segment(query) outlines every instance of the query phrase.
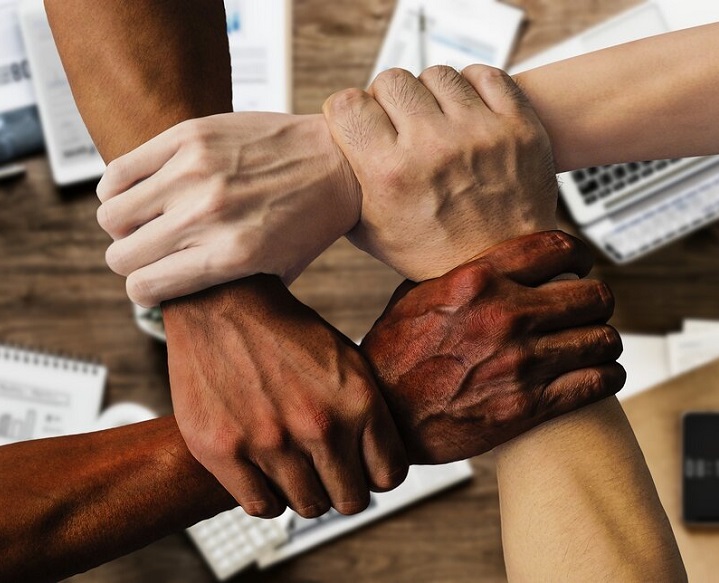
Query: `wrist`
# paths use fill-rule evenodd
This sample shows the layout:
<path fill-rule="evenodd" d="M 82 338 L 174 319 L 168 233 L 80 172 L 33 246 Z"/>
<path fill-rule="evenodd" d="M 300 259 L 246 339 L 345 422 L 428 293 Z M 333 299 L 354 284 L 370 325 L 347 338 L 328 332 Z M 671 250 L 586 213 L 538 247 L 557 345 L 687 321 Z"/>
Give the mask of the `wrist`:
<path fill-rule="evenodd" d="M 324 166 L 326 177 L 327 194 L 337 213 L 337 223 L 341 230 L 340 236 L 344 235 L 354 228 L 361 218 L 362 194 L 360 185 L 350 164 L 340 148 L 333 139 L 324 117 L 319 115 L 304 116 L 310 132 L 309 140 L 315 144 Z"/>

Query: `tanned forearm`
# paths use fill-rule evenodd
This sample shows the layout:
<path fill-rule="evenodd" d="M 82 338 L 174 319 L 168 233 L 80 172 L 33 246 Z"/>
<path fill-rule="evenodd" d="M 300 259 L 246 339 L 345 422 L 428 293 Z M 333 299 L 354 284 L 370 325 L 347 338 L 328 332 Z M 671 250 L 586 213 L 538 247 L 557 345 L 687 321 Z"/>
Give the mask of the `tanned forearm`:
<path fill-rule="evenodd" d="M 719 68 L 715 56 L 719 51 L 719 23 L 640 40 L 517 74 L 516 79 L 529 98 L 551 138 L 558 171 L 619 162 L 719 154 L 719 102 L 715 97 L 719 88 Z"/>
<path fill-rule="evenodd" d="M 0 514 L 0 581 L 55 581 L 93 567 L 129 552 L 235 505 L 234 500 L 189 453 L 172 416 L 144 423 L 96 433 L 26 442 L 0 448 L 0 467 L 8 469 L 1 477 L 3 510 Z"/>
<path fill-rule="evenodd" d="M 73 437 L 23 443 L 0 449 L 0 467 L 13 469 L 2 476 L 3 512 L 0 521 L 0 580 L 51 581 L 100 564 L 145 545 L 151 541 L 236 505 L 233 499 L 188 452 L 173 417 L 134 426 Z M 45 5 L 80 109 L 104 159 L 110 161 L 172 125 L 189 118 L 231 110 L 230 68 L 222 1 L 165 1 L 99 2 L 92 0 L 48 0 Z M 182 306 L 177 307 L 167 325 L 182 325 Z"/>
<path fill-rule="evenodd" d="M 687 580 L 684 566 L 668 520 L 659 500 L 653 481 L 628 421 L 614 397 L 543 425 L 496 449 L 504 552 L 509 581 L 605 581 L 673 583 Z"/>

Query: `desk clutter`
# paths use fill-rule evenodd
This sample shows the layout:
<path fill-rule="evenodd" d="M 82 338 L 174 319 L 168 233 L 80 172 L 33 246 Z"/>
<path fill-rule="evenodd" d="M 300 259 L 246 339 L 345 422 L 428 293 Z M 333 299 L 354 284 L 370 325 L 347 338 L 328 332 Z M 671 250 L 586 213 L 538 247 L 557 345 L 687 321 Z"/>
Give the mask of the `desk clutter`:
<path fill-rule="evenodd" d="M 0 165 L 40 150 L 44 146 L 48 154 L 54 182 L 60 187 L 100 178 L 105 166 L 79 114 L 50 30 L 42 0 L 0 0 Z M 233 107 L 235 111 L 257 110 L 287 112 L 291 109 L 291 39 L 292 25 L 290 0 L 226 0 L 228 36 L 232 67 Z M 0 168 L 0 181 L 4 172 Z"/>
<path fill-rule="evenodd" d="M 86 360 L 56 355 L 31 349 L 0 344 L 0 446 L 22 441 L 89 432 L 149 420 L 156 416 L 151 410 L 134 403 L 116 404 L 100 413 L 108 371 L 105 366 Z M 275 520 L 264 520 L 251 517 L 238 508 L 201 522 L 187 531 L 217 578 L 223 580 L 253 564 L 266 568 L 381 518 L 386 515 L 470 478 L 473 473 L 470 462 L 464 461 L 442 466 L 413 467 L 404 483 L 392 492 L 373 494 L 369 508 L 356 516 L 344 516 L 332 511 L 317 519 L 304 519 L 290 511 Z"/>
<path fill-rule="evenodd" d="M 37 439 L 86 432 L 92 430 L 98 418 L 104 390 L 107 370 L 104 366 L 85 360 L 49 354 L 44 352 L 0 344 L 0 445 L 32 439 Z"/>
<path fill-rule="evenodd" d="M 400 67 L 418 75 L 426 68 L 433 65 L 447 65 L 460 70 L 472 64 L 480 63 L 502 68 L 506 66 L 524 15 L 522 10 L 494 0 L 398 0 L 385 40 L 372 73 L 370 81 L 379 73 L 389 68 Z"/>
<path fill-rule="evenodd" d="M 662 335 L 621 334 L 625 350 L 619 360 L 627 372 L 627 381 L 625 387 L 619 394 L 619 399 L 624 400 L 673 378 L 703 366 L 719 358 L 719 321 L 708 320 L 686 319 L 680 332 Z"/>

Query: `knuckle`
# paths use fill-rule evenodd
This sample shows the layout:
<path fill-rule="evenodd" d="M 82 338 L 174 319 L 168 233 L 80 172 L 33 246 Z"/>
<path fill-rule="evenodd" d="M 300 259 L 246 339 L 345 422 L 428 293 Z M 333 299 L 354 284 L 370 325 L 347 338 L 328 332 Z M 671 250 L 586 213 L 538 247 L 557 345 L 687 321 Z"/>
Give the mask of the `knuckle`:
<path fill-rule="evenodd" d="M 406 464 L 399 464 L 395 467 L 391 468 L 385 472 L 373 475 L 372 480 L 375 490 L 383 492 L 393 490 L 403 483 L 408 474 L 408 465 Z"/>
<path fill-rule="evenodd" d="M 453 297 L 472 299 L 479 295 L 489 288 L 496 275 L 493 269 L 485 262 L 480 260 L 465 265 L 458 268 L 451 273 L 451 293 L 457 295 Z"/>
<path fill-rule="evenodd" d="M 290 435 L 286 429 L 274 423 L 265 423 L 260 426 L 262 426 L 262 431 L 257 434 L 253 440 L 252 448 L 257 456 L 262 457 L 266 457 L 277 452 L 288 452 L 291 442 Z"/>
<path fill-rule="evenodd" d="M 162 299 L 155 296 L 153 283 L 148 279 L 136 272 L 132 272 L 127 278 L 126 283 L 126 292 L 131 301 L 143 307 L 152 307 L 158 304 Z"/>
<path fill-rule="evenodd" d="M 611 326 L 603 326 L 599 329 L 600 341 L 602 345 L 604 345 L 609 352 L 612 359 L 619 358 L 623 351 L 623 344 L 620 335 L 616 329 Z"/>
<path fill-rule="evenodd" d="M 275 518 L 281 514 L 284 510 L 281 506 L 269 500 L 260 499 L 262 500 L 255 500 L 244 502 L 242 504 L 242 508 L 248 515 L 259 518 Z"/>
<path fill-rule="evenodd" d="M 446 65 L 435 65 L 426 69 L 421 73 L 420 78 L 421 80 L 436 81 L 442 83 L 458 76 L 456 69 Z"/>
<path fill-rule="evenodd" d="M 605 317 L 609 318 L 613 313 L 615 305 L 615 301 L 613 293 L 606 282 L 595 280 L 594 283 L 594 291 L 597 303 L 602 307 Z"/>
<path fill-rule="evenodd" d="M 305 420 L 302 429 L 302 437 L 305 442 L 314 446 L 325 446 L 330 444 L 336 436 L 339 430 L 339 424 L 335 418 L 327 411 L 323 410 L 313 410 L 304 416 Z"/>
<path fill-rule="evenodd" d="M 470 77 L 480 84 L 491 83 L 495 82 L 503 76 L 504 72 L 501 70 L 491 66 L 482 64 L 473 64 L 463 70 L 463 75 Z"/>
<path fill-rule="evenodd" d="M 373 88 L 381 94 L 390 99 L 390 103 L 398 104 L 405 101 L 408 96 L 409 82 L 413 76 L 409 71 L 399 68 L 392 68 L 382 72 L 378 75 L 373 83 Z"/>
<path fill-rule="evenodd" d="M 325 103 L 324 110 L 331 115 L 337 116 L 341 116 L 349 110 L 353 109 L 356 104 L 364 100 L 366 93 L 360 89 L 356 88 L 350 88 L 336 92 L 327 99 Z"/>
<path fill-rule="evenodd" d="M 369 506 L 370 500 L 369 492 L 365 494 L 348 500 L 338 501 L 333 503 L 335 510 L 343 515 L 352 515 L 361 513 Z"/>
<path fill-rule="evenodd" d="M 586 394 L 593 395 L 604 393 L 605 379 L 605 374 L 599 369 L 594 368 L 586 370 L 583 376 L 582 383 L 583 392 Z"/>
<path fill-rule="evenodd" d="M 108 203 L 103 203 L 98 208 L 96 214 L 96 218 L 99 225 L 104 231 L 112 237 L 115 238 L 115 227 L 113 215 L 110 211 Z"/>
<path fill-rule="evenodd" d="M 293 510 L 303 518 L 309 519 L 318 518 L 330 510 L 331 506 L 329 502 L 325 501 L 323 502 L 315 502 L 303 503 L 294 507 Z"/>
<path fill-rule="evenodd" d="M 108 247 L 105 254 L 105 259 L 106 263 L 114 273 L 127 277 L 130 272 L 127 261 L 128 255 L 116 242 Z"/>
<path fill-rule="evenodd" d="M 207 128 L 205 120 L 199 118 L 197 119 L 191 119 L 183 121 L 176 126 L 176 130 L 180 143 L 186 145 L 203 143 L 209 138 L 209 128 Z"/>

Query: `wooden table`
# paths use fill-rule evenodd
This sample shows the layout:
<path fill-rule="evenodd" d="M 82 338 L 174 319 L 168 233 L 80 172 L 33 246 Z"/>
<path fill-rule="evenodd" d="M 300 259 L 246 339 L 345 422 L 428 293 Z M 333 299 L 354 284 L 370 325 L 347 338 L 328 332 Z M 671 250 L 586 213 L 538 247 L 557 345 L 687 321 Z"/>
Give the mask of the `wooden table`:
<path fill-rule="evenodd" d="M 130 400 L 146 404 L 162 414 L 171 411 L 164 347 L 143 335 L 135 328 L 122 281 L 105 267 L 103 256 L 108 240 L 94 222 L 96 202 L 92 186 L 59 193 L 53 186 L 44 156 L 29 160 L 27 179 L 0 186 L 0 340 L 42 346 L 50 350 L 96 356 L 110 367 L 106 403 Z M 476 474 L 474 481 L 267 572 L 245 572 L 236 580 L 279 582 L 427 582 L 504 581 L 496 481 L 491 454 L 473 460 Z M 716 291 L 719 287 L 719 229 L 705 230 L 629 266 L 617 267 L 600 260 L 596 272 L 610 282 L 619 300 L 614 324 L 623 330 L 659 333 L 677 329 L 683 317 L 719 318 Z M 314 113 L 332 91 L 366 83 L 394 5 L 394 0 L 295 0 L 295 112 Z M 341 241 L 314 263 L 293 288 L 297 295 L 352 337 L 361 336 L 378 314 L 400 278 Z M 185 535 L 180 532 L 124 558 L 72 579 L 74 583 L 109 582 L 213 582 L 213 577 Z M 527 23 L 514 59 L 518 61 L 631 5 L 636 0 L 519 0 L 512 2 L 527 11 Z"/>

